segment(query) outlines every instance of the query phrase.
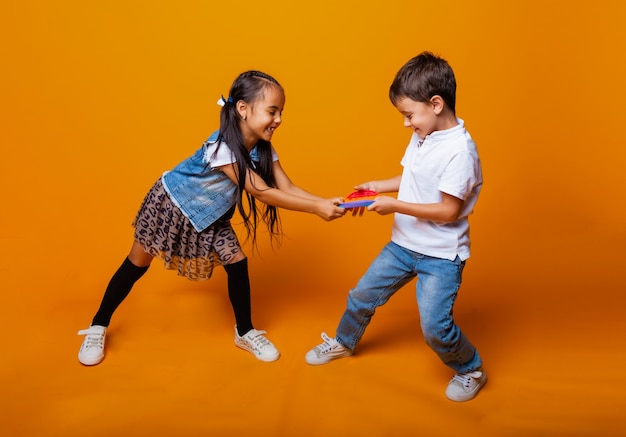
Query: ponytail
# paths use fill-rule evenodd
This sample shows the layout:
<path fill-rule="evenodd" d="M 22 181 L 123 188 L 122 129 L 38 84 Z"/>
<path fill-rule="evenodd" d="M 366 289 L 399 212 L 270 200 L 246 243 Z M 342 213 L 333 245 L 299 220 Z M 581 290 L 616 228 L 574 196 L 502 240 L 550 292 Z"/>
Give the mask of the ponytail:
<path fill-rule="evenodd" d="M 220 114 L 220 128 L 217 140 L 218 150 L 224 142 L 229 147 L 235 158 L 236 171 L 238 182 L 237 208 L 242 218 L 247 234 L 247 238 L 251 238 L 253 247 L 256 247 L 256 229 L 260 220 L 267 225 L 272 243 L 279 240 L 282 233 L 278 210 L 275 206 L 263 204 L 261 213 L 257 206 L 256 199 L 245 190 L 246 177 L 249 171 L 255 171 L 270 188 L 277 188 L 275 177 L 273 170 L 272 147 L 270 142 L 261 139 L 255 144 L 258 160 L 253 162 L 248 151 L 244 145 L 243 138 L 239 123 L 241 118 L 236 107 L 236 102 L 242 100 L 248 103 L 252 103 L 262 97 L 264 89 L 271 86 L 282 88 L 274 78 L 264 73 L 257 71 L 247 71 L 238 76 L 232 85 L 228 99 L 222 99 L 223 105 Z M 244 206 L 243 197 L 244 191 L 247 205 Z"/>

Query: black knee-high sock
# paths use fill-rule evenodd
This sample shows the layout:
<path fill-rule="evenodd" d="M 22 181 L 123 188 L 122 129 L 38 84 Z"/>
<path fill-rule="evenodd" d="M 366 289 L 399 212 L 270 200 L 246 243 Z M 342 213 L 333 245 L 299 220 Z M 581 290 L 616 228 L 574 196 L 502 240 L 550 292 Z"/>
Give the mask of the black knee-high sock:
<path fill-rule="evenodd" d="M 241 261 L 224 266 L 228 277 L 228 291 L 229 297 L 234 313 L 237 327 L 237 331 L 240 336 L 244 335 L 253 328 L 251 317 L 251 307 L 250 286 L 248 270 L 248 264 L 247 257 Z"/>
<path fill-rule="evenodd" d="M 127 257 L 122 264 L 112 277 L 108 285 L 99 308 L 92 322 L 92 325 L 108 326 L 113 313 L 122 302 L 126 298 L 136 281 L 141 278 L 150 266 L 141 267 L 135 266 Z"/>

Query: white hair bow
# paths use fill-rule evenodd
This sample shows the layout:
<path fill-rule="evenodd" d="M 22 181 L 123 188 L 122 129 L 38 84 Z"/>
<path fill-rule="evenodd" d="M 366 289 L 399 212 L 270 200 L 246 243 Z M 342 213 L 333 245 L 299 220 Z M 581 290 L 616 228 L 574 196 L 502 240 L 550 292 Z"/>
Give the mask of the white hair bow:
<path fill-rule="evenodd" d="M 227 103 L 233 103 L 233 101 L 232 97 L 229 96 L 228 99 L 225 99 L 223 95 L 219 98 L 221 99 L 218 99 L 217 104 L 222 107 Z"/>

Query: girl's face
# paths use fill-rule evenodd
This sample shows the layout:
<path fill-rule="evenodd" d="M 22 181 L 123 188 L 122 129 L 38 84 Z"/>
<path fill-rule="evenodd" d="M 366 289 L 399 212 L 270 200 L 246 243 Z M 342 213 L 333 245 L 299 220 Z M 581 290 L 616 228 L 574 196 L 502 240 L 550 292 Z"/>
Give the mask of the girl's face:
<path fill-rule="evenodd" d="M 261 98 L 251 104 L 242 103 L 238 108 L 242 118 L 240 125 L 245 145 L 250 151 L 259 140 L 271 141 L 274 132 L 282 122 L 282 113 L 285 103 L 285 97 L 283 91 L 278 87 L 274 86 L 270 86 L 265 89 Z"/>
<path fill-rule="evenodd" d="M 404 97 L 397 102 L 396 107 L 400 113 L 404 116 L 404 126 L 412 129 L 419 137 L 423 139 L 428 135 L 437 130 L 438 118 L 437 116 L 439 112 L 436 104 L 432 102 L 420 102 Z"/>

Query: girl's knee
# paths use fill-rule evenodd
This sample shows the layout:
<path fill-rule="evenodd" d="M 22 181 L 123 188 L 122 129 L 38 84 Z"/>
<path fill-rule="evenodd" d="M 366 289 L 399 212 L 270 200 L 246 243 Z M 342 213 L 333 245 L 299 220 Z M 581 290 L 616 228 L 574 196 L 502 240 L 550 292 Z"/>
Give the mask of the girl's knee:
<path fill-rule="evenodd" d="M 246 256 L 244 252 L 240 250 L 229 260 L 228 264 L 233 264 L 244 260 L 245 258 L 246 260 Z"/>
<path fill-rule="evenodd" d="M 142 245 L 135 241 L 128 256 L 129 261 L 134 265 L 138 267 L 146 267 L 150 265 L 154 257 L 150 254 L 145 251 Z"/>

